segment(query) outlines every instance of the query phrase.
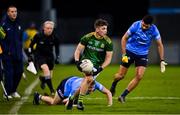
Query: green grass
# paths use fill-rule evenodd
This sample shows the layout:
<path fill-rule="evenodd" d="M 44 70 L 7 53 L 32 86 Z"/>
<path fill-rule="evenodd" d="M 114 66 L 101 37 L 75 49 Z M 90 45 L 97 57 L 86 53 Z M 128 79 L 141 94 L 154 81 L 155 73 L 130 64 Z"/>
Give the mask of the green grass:
<path fill-rule="evenodd" d="M 155 66 L 151 65 L 147 69 L 143 78 L 138 86 L 127 96 L 125 104 L 122 104 L 117 101 L 117 97 L 123 92 L 127 85 L 134 76 L 135 71 L 133 66 L 129 69 L 128 73 L 124 79 L 118 83 L 116 90 L 116 94 L 113 98 L 113 107 L 107 107 L 106 105 L 107 103 L 105 95 L 97 91 L 90 95 L 86 96 L 84 101 L 85 107 L 85 111 L 78 111 L 75 106 L 70 112 L 66 110 L 64 105 L 60 105 L 50 106 L 46 104 L 41 102 L 41 104 L 37 106 L 32 104 L 33 96 L 33 92 L 36 91 L 42 93 L 46 92 L 49 93 L 49 89 L 41 90 L 39 84 L 34 88 L 32 93 L 27 100 L 20 108 L 18 112 L 20 114 L 135 114 L 133 113 L 140 114 L 180 114 L 180 90 L 179 92 L 180 86 L 180 66 L 167 66 L 166 73 L 162 74 L 160 70 L 159 66 Z M 54 72 L 53 81 L 54 87 L 57 87 L 62 79 L 68 76 L 75 75 L 82 76 L 82 74 L 78 71 L 74 65 L 56 65 Z M 113 80 L 113 75 L 119 70 L 119 65 L 111 65 L 104 70 L 96 80 L 100 82 L 109 89 Z M 20 101 L 20 99 L 13 99 L 8 102 L 0 96 L 0 114 L 8 114 L 11 109 L 15 103 Z M 20 94 L 24 95 L 24 90 L 38 77 L 26 72 L 27 76 L 27 80 L 22 79 L 18 88 Z M 2 91 L 0 87 L 0 95 L 2 95 Z M 174 99 L 168 99 L 168 97 L 172 97 Z"/>

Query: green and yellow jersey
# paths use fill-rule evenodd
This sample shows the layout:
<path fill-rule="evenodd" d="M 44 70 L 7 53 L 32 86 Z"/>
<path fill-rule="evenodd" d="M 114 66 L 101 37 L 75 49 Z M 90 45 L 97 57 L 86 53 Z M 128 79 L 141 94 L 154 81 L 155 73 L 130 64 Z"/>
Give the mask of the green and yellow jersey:
<path fill-rule="evenodd" d="M 102 37 L 100 38 L 96 37 L 96 33 L 94 32 L 90 32 L 92 33 L 87 34 L 81 38 L 80 43 L 85 46 L 85 48 L 81 58 L 81 60 L 84 59 L 90 59 L 94 65 L 95 67 L 99 67 L 104 62 L 106 54 L 106 51 L 113 51 L 113 45 L 111 39 L 107 36 Z"/>

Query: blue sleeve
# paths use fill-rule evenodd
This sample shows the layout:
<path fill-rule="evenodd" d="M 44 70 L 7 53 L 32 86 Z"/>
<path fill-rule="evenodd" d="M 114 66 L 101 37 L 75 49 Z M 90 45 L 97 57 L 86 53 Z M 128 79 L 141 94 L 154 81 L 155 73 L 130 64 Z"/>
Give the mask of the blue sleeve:
<path fill-rule="evenodd" d="M 155 25 L 153 25 L 154 28 L 153 37 L 156 41 L 157 40 L 161 38 L 159 31 Z"/>
<path fill-rule="evenodd" d="M 104 87 L 103 85 L 96 81 L 95 82 L 95 91 L 96 89 L 102 92 Z"/>
<path fill-rule="evenodd" d="M 133 33 L 136 32 L 136 31 L 138 27 L 138 23 L 141 23 L 139 22 L 134 22 L 127 31 L 127 32 L 129 36 Z"/>

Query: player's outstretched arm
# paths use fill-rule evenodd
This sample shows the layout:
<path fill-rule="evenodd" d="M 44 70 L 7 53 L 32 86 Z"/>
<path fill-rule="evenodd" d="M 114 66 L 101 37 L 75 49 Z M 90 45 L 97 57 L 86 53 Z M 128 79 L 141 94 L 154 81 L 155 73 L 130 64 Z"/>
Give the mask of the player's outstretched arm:
<path fill-rule="evenodd" d="M 112 106 L 113 102 L 112 99 L 112 95 L 110 91 L 106 88 L 104 87 L 102 91 L 102 93 L 103 93 L 107 96 L 108 106 Z"/>

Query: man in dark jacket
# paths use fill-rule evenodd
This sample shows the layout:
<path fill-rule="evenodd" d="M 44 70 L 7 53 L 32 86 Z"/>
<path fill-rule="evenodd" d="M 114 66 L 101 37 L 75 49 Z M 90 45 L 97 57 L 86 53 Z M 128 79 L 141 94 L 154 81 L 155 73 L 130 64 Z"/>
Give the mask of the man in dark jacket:
<path fill-rule="evenodd" d="M 1 25 L 2 28 L 4 33 L 4 36 L 0 38 L 0 40 L 3 52 L 2 56 L 2 60 L 4 69 L 5 81 L 5 86 L 9 98 L 12 98 L 12 96 L 16 98 L 20 98 L 21 97 L 16 90 L 20 81 L 23 71 L 23 67 L 22 42 L 22 31 L 21 26 L 17 17 L 17 8 L 14 6 L 9 6 L 7 10 L 7 13 L 2 20 Z"/>

